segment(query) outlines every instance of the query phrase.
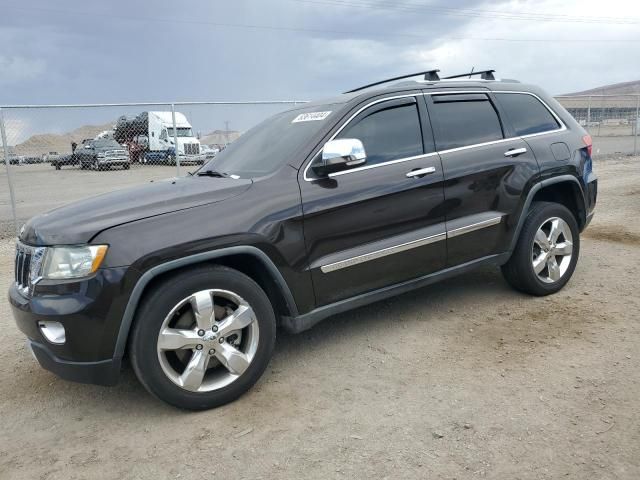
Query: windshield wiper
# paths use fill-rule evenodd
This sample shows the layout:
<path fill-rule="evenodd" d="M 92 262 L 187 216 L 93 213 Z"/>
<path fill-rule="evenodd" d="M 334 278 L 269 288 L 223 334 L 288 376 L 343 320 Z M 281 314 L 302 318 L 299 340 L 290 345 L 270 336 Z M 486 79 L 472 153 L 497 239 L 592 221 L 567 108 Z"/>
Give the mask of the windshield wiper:
<path fill-rule="evenodd" d="M 204 176 L 220 178 L 225 178 L 229 177 L 229 174 L 221 172 L 210 170 L 204 170 L 206 171 L 201 171 L 197 173 L 197 176 Z"/>

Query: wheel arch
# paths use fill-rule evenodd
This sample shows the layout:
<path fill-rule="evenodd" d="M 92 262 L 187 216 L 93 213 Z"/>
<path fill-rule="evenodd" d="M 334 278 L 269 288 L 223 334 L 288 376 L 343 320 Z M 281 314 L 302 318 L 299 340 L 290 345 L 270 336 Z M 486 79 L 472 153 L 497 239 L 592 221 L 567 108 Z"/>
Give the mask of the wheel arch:
<path fill-rule="evenodd" d="M 136 312 L 143 296 L 157 282 L 181 270 L 209 264 L 222 265 L 235 269 L 247 275 L 259 284 L 272 302 L 277 316 L 297 316 L 298 312 L 294 298 L 287 284 L 279 270 L 266 253 L 256 247 L 250 246 L 234 246 L 197 254 L 163 263 L 148 270 L 141 276 L 134 287 L 124 312 L 117 337 L 114 358 L 120 360 L 124 355 Z"/>
<path fill-rule="evenodd" d="M 525 219 L 530 209 L 531 204 L 535 201 L 549 201 L 562 204 L 568 208 L 574 215 L 578 224 L 580 232 L 586 226 L 586 213 L 583 189 L 580 183 L 576 177 L 572 175 L 562 175 L 547 179 L 533 185 L 528 193 L 510 245 L 510 251 L 513 251 L 519 237 Z"/>

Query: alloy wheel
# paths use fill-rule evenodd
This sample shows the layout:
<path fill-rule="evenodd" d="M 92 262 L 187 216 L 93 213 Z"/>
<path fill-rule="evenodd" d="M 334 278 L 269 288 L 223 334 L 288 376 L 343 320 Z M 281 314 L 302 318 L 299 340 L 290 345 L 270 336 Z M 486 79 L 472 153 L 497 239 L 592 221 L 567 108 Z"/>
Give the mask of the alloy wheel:
<path fill-rule="evenodd" d="M 533 270 L 541 281 L 545 283 L 553 283 L 559 281 L 568 269 L 573 255 L 573 239 L 570 227 L 567 222 L 558 217 L 553 217 L 544 221 L 537 230 L 533 241 L 532 252 L 532 262 Z"/>
<path fill-rule="evenodd" d="M 163 322 L 158 335 L 157 344 L 157 352 L 162 370 L 173 383 L 186 390 L 194 392 L 210 392 L 227 386 L 240 377 L 251 364 L 256 354 L 259 338 L 259 327 L 253 308 L 238 294 L 227 290 L 212 289 L 195 292 L 175 305 Z"/>

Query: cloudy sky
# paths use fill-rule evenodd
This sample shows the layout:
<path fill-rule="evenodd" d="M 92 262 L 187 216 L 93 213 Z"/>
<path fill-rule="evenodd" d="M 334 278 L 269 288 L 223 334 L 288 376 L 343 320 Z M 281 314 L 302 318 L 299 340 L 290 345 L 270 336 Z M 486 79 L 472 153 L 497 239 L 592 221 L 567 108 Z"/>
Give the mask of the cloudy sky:
<path fill-rule="evenodd" d="M 640 79 L 640 3 L 636 0 L 538 0 L 534 1 L 356 0 L 115 0 L 107 2 L 71 0 L 0 0 L 0 104 L 123 102 L 128 101 L 312 99 L 330 95 L 361 84 L 394 75 L 436 67 L 445 72 L 462 72 L 474 68 L 495 68 L 501 76 L 539 84 L 555 95 L 616 82 Z M 217 126 L 228 116 L 239 130 L 271 110 L 264 108 L 247 113 L 225 112 L 215 119 Z"/>

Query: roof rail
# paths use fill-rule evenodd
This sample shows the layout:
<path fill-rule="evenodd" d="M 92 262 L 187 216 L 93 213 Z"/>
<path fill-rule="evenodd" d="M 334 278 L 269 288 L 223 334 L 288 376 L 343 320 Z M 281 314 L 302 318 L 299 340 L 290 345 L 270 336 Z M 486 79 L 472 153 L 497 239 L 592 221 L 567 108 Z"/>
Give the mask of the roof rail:
<path fill-rule="evenodd" d="M 428 81 L 436 81 L 440 80 L 438 74 L 439 70 L 437 69 L 427 71 L 419 72 L 406 75 L 399 76 L 376 82 L 359 87 L 348 91 L 344 92 L 345 94 L 352 93 L 372 87 L 393 81 L 417 76 L 424 75 L 424 79 Z"/>
<path fill-rule="evenodd" d="M 472 78 L 470 76 L 481 75 L 481 79 L 486 80 L 495 80 L 495 76 L 493 74 L 496 70 L 485 70 L 481 71 L 474 71 L 466 73 L 443 77 L 443 79 L 451 79 L 467 77 Z"/>

